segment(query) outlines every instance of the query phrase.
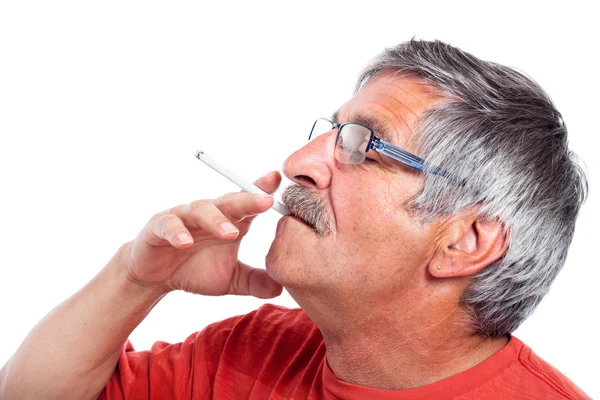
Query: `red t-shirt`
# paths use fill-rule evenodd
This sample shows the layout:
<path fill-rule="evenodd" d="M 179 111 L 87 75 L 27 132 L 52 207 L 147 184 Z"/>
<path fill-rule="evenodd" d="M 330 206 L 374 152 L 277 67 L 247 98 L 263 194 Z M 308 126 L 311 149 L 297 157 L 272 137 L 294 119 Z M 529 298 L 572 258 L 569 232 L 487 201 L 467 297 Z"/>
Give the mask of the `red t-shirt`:
<path fill-rule="evenodd" d="M 468 370 L 424 387 L 406 390 L 384 390 L 358 386 L 340 381 L 327 365 L 325 344 L 318 328 L 301 309 L 290 309 L 267 304 L 252 312 L 212 324 L 187 338 L 183 343 L 172 344 L 156 342 L 150 351 L 134 351 L 129 341 L 122 351 L 116 370 L 99 399 L 323 399 L 436 399 L 486 400 L 513 399 L 590 399 L 580 389 L 554 368 L 540 358 L 514 336 L 505 347 L 483 362 Z"/>

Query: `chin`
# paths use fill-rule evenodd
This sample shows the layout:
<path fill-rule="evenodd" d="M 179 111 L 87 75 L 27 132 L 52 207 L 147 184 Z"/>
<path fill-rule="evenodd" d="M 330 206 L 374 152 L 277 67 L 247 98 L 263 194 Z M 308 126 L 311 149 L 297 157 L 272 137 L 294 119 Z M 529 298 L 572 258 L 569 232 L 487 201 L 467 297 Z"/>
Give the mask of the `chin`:
<path fill-rule="evenodd" d="M 285 286 L 285 272 L 286 264 L 290 265 L 293 261 L 292 257 L 290 257 L 289 250 L 282 239 L 277 235 L 271 244 L 271 245 L 265 259 L 265 268 L 270 277 L 277 282 Z"/>
<path fill-rule="evenodd" d="M 310 253 L 314 253 L 310 249 L 304 246 L 306 242 L 302 240 L 293 241 L 291 247 L 289 242 L 280 237 L 275 237 L 265 258 L 265 264 L 266 270 L 270 277 L 277 282 L 287 288 L 294 287 L 303 286 L 303 281 L 307 279 L 307 275 L 313 275 L 308 273 L 312 262 Z"/>
<path fill-rule="evenodd" d="M 323 259 L 322 249 L 325 244 L 322 240 L 326 236 L 321 236 L 313 229 L 298 218 L 293 216 L 286 216 L 281 218 L 277 225 L 276 233 L 265 260 L 266 271 L 272 279 L 287 288 L 312 286 L 308 280 L 315 279 Z"/>

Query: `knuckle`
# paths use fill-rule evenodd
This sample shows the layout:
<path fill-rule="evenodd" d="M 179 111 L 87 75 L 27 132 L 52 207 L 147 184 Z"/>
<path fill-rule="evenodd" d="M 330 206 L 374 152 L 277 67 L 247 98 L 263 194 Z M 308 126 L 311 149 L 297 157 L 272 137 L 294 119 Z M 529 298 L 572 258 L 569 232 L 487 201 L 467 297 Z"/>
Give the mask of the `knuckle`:
<path fill-rule="evenodd" d="M 226 193 L 218 198 L 215 202 L 219 207 L 221 209 L 229 209 L 229 207 L 235 200 L 237 193 Z"/>
<path fill-rule="evenodd" d="M 158 214 L 167 214 L 165 213 L 173 214 L 177 215 L 178 212 L 186 206 L 186 204 L 179 204 L 179 205 L 172 207 L 167 210 L 163 211 L 160 213 Z"/>
<path fill-rule="evenodd" d="M 227 193 L 223 195 L 219 198 L 222 199 L 224 201 L 231 201 L 240 194 L 238 193 Z"/>
<path fill-rule="evenodd" d="M 240 193 L 226 193 L 215 200 L 215 204 L 221 212 L 225 215 L 230 216 L 232 212 L 235 208 L 234 206 L 239 200 L 238 198 Z"/>
<path fill-rule="evenodd" d="M 150 221 L 154 222 L 162 218 L 168 211 L 162 211 L 155 214 L 151 217 Z"/>
<path fill-rule="evenodd" d="M 208 206 L 213 204 L 211 200 L 202 199 L 200 200 L 196 200 L 192 201 L 189 205 L 190 211 L 194 212 L 195 211 L 208 207 Z"/>
<path fill-rule="evenodd" d="M 176 216 L 170 213 L 159 213 L 158 215 L 157 213 L 156 221 L 161 224 L 163 224 L 170 220 L 174 218 L 178 218 Z"/>
<path fill-rule="evenodd" d="M 163 237 L 167 237 L 173 225 L 178 224 L 179 218 L 174 215 L 169 213 L 165 213 L 156 218 L 156 222 L 157 226 L 157 230 Z"/>
<path fill-rule="evenodd" d="M 251 199 L 255 196 L 246 192 L 236 192 L 225 194 L 217 199 L 216 203 L 219 209 L 223 211 L 225 214 L 230 215 L 241 207 Z"/>

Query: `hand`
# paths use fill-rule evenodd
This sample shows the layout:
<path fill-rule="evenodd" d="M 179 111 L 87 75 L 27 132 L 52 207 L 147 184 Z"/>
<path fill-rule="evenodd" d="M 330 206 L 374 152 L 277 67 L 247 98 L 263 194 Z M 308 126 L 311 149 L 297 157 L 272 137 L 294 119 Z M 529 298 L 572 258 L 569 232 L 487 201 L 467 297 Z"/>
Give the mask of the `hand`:
<path fill-rule="evenodd" d="M 255 216 L 266 211 L 273 205 L 274 200 L 271 195 L 259 196 L 243 192 L 227 194 L 214 200 L 198 200 L 155 214 L 133 241 L 126 244 L 124 249 L 128 278 L 136 283 L 166 292 L 177 289 L 204 295 L 222 295 L 226 294 L 249 295 L 261 298 L 270 298 L 278 296 L 282 291 L 282 286 L 271 279 L 265 270 L 251 267 L 238 260 L 238 252 L 241 239 L 246 235 Z M 281 181 L 281 175 L 277 172 L 271 172 L 254 183 L 267 193 L 274 193 Z"/>

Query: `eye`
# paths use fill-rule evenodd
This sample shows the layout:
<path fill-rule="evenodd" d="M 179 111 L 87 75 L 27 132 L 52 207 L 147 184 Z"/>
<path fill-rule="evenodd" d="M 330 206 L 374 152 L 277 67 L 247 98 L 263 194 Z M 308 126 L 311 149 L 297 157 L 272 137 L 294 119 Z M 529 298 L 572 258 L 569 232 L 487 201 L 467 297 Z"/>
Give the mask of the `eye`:
<path fill-rule="evenodd" d="M 371 152 L 368 152 L 365 158 L 365 162 L 368 163 L 382 163 L 382 158 L 380 154 L 374 151 L 369 151 Z"/>

